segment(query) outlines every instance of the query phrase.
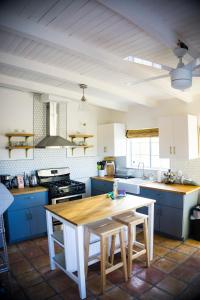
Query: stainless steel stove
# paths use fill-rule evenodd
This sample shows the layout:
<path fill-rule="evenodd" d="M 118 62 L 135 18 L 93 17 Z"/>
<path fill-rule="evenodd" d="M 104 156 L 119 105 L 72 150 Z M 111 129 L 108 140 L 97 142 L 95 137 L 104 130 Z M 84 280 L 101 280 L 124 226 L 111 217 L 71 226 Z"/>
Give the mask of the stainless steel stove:
<path fill-rule="evenodd" d="M 85 195 L 85 184 L 81 182 L 75 181 L 70 179 L 70 172 L 69 168 L 60 168 L 56 169 L 47 169 L 39 170 L 36 172 L 38 179 L 38 184 L 47 187 L 49 191 L 49 204 L 55 204 L 64 202 L 69 201 L 71 201 L 83 198 Z"/>

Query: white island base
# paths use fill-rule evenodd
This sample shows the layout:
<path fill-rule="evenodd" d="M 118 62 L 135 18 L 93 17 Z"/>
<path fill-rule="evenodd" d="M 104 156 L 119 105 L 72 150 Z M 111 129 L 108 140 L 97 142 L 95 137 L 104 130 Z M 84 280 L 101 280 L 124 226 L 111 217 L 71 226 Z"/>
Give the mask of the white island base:
<path fill-rule="evenodd" d="M 47 209 L 46 212 L 47 221 L 48 241 L 49 248 L 50 264 L 51 270 L 53 270 L 57 267 L 64 272 L 74 281 L 78 284 L 80 296 L 81 300 L 86 298 L 86 282 L 85 278 L 84 255 L 84 224 L 78 225 L 78 226 L 68 221 Z M 141 203 L 139 207 L 148 206 L 149 221 L 148 224 L 149 228 L 150 254 L 150 259 L 153 260 L 153 233 L 154 211 L 154 200 L 148 199 L 144 199 L 149 202 L 145 205 Z M 90 251 L 90 258 L 100 253 L 100 243 L 98 237 L 94 236 L 91 238 Z M 53 219 L 59 220 L 62 224 L 62 231 L 53 231 Z M 55 242 L 64 250 L 56 254 L 55 251 Z M 93 264 L 97 261 L 95 258 L 94 260 L 90 260 L 89 264 Z M 138 198 L 140 197 L 132 196 Z"/>

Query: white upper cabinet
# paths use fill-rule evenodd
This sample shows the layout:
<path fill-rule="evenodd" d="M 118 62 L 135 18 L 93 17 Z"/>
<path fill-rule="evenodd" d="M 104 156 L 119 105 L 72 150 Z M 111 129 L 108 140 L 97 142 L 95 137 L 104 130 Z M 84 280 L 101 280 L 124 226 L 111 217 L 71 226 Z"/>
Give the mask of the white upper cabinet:
<path fill-rule="evenodd" d="M 114 123 L 110 124 L 106 124 L 100 125 L 98 127 L 98 155 L 103 156 L 126 156 L 126 136 L 125 125 L 120 123 Z"/>
<path fill-rule="evenodd" d="M 189 160 L 194 159 L 198 157 L 198 121 L 197 116 L 191 115 L 182 115 L 184 116 L 179 116 L 161 117 L 159 120 L 159 150 L 160 158 L 177 158 Z"/>

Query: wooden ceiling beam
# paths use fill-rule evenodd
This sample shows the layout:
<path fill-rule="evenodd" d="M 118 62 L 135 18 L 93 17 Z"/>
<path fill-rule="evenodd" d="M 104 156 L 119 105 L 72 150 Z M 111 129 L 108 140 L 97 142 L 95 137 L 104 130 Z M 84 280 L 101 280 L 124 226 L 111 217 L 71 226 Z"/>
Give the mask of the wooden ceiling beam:
<path fill-rule="evenodd" d="M 69 102 L 74 101 L 80 101 L 80 92 L 76 92 L 69 90 L 64 89 L 45 84 L 40 84 L 42 83 L 22 79 L 10 76 L 0 74 L 0 86 L 8 88 L 18 89 L 18 90 L 36 93 L 42 94 L 44 93 L 62 97 L 63 101 Z M 105 98 L 104 99 L 97 97 L 92 97 L 92 99 L 90 99 L 90 104 L 101 107 L 119 111 L 126 112 L 128 111 L 128 107 L 126 104 L 120 103 L 115 103 Z"/>
<path fill-rule="evenodd" d="M 0 10 L 0 28 L 12 32 L 21 36 L 29 38 L 34 40 L 38 42 L 39 41 L 48 45 L 56 47 L 58 49 L 73 50 L 75 54 L 78 53 L 86 57 L 93 59 L 95 63 L 99 64 L 111 69 L 112 71 L 121 73 L 123 75 L 127 75 L 131 78 L 138 74 L 140 78 L 146 77 L 151 74 L 145 70 L 140 66 L 130 64 L 122 60 L 122 58 L 116 56 L 90 43 L 81 40 L 56 30 L 44 26 L 27 19 L 22 18 L 14 14 L 10 14 L 8 11 Z M 151 83 L 151 86 L 157 89 L 161 89 L 167 96 L 179 99 L 186 102 L 190 102 L 192 100 L 188 98 L 188 95 L 178 91 L 174 90 L 171 88 L 165 87 L 165 82 L 160 81 Z M 136 103 L 145 105 L 149 105 L 148 99 L 144 98 L 141 93 L 137 92 L 135 88 L 133 95 L 132 103 Z M 125 92 L 127 87 L 125 86 L 123 89 Z M 120 1 L 116 1 L 116 3 L 121 3 Z M 127 1 L 128 4 L 131 1 Z"/>

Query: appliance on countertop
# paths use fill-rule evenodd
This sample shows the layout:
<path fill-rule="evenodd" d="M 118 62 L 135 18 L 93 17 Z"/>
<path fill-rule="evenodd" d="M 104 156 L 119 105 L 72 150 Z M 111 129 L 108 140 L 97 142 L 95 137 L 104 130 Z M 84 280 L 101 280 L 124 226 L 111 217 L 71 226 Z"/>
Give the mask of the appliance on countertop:
<path fill-rule="evenodd" d="M 113 157 L 105 157 L 104 159 L 106 162 L 106 172 L 107 176 L 114 176 L 116 167 L 115 164 L 115 158 Z"/>
<path fill-rule="evenodd" d="M 12 188 L 12 184 L 13 176 L 9 175 L 0 175 L 0 182 L 5 185 L 7 189 L 11 189 Z"/>
<path fill-rule="evenodd" d="M 33 187 L 38 185 L 37 178 L 37 176 L 33 174 L 31 176 L 30 174 L 29 181 L 30 186 L 32 186 Z"/>
<path fill-rule="evenodd" d="M 38 184 L 42 186 L 47 187 L 49 192 L 49 204 L 56 204 L 74 200 L 81 199 L 85 196 L 85 184 L 81 182 L 75 181 L 70 179 L 70 171 L 68 167 L 64 168 L 52 169 L 45 169 L 36 171 L 37 176 L 38 180 Z"/>

